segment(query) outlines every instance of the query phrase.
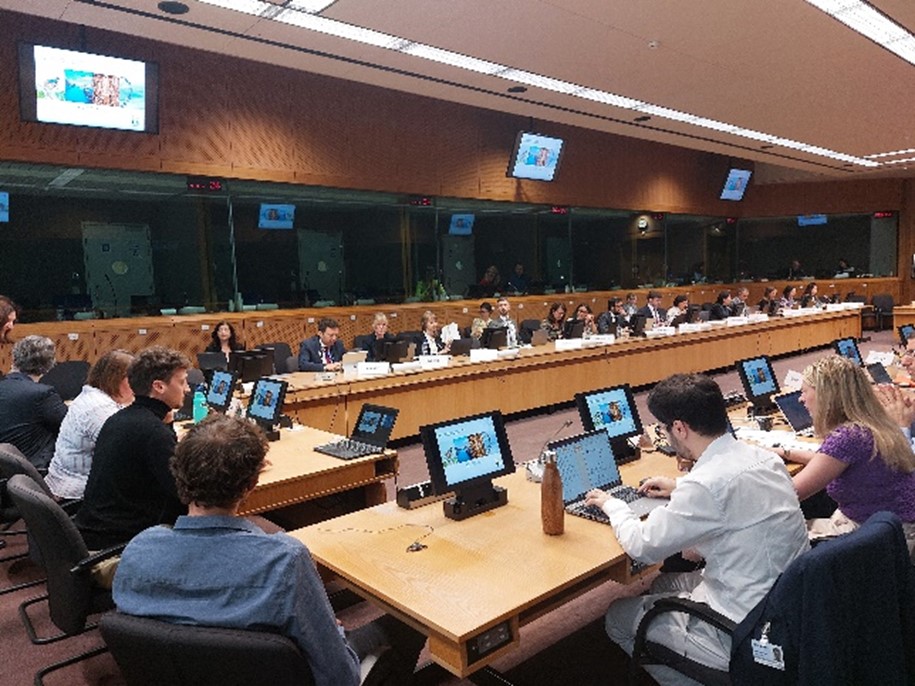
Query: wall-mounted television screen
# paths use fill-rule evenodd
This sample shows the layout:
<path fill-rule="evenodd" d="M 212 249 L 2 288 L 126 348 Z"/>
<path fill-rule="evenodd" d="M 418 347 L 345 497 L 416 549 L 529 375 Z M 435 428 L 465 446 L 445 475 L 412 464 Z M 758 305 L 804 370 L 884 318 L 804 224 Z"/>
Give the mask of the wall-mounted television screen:
<path fill-rule="evenodd" d="M 153 133 L 158 132 L 157 91 L 158 66 L 154 63 L 20 42 L 19 47 L 19 69 L 20 113 L 23 120 L 47 123 L 84 126 Z"/>
<path fill-rule="evenodd" d="M 797 223 L 799 227 L 824 225 L 828 223 L 828 217 L 824 214 L 813 214 L 809 215 L 797 215 Z"/>
<path fill-rule="evenodd" d="M 720 195 L 720 200 L 737 201 L 742 200 L 753 171 L 733 168 L 729 171 Z"/>
<path fill-rule="evenodd" d="M 4 223 L 9 222 L 9 192 L 0 192 L 0 223 Z"/>
<path fill-rule="evenodd" d="M 545 136 L 540 134 L 528 132 L 520 132 L 517 136 L 513 153 L 508 170 L 508 176 L 523 179 L 546 181 L 552 181 L 557 173 L 564 147 L 563 139 Z"/>
<path fill-rule="evenodd" d="M 475 218 L 475 215 L 471 214 L 453 214 L 450 221 L 449 230 L 449 235 L 472 235 L 472 230 Z"/>
<path fill-rule="evenodd" d="M 271 229 L 288 230 L 293 229 L 294 220 L 295 206 L 290 204 L 267 204 L 265 203 L 260 205 L 258 224 L 258 228 L 263 229 Z"/>

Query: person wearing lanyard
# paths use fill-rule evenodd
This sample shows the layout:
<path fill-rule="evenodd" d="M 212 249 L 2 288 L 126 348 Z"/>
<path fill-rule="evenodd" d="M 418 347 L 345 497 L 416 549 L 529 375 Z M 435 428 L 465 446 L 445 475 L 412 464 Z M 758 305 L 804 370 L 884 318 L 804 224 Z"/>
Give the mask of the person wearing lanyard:
<path fill-rule="evenodd" d="M 345 350 L 342 342 L 338 340 L 339 334 L 339 325 L 335 319 L 323 318 L 318 323 L 318 334 L 301 342 L 298 358 L 298 367 L 300 371 L 339 371 L 342 367 L 341 361 Z"/>

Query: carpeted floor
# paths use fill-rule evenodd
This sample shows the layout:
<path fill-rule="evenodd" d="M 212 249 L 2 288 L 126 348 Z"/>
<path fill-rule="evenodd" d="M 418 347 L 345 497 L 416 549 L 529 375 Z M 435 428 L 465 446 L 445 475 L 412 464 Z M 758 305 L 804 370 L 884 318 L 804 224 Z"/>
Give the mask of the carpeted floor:
<path fill-rule="evenodd" d="M 609 582 L 523 627 L 520 647 L 496 662 L 495 666 L 515 684 L 535 686 L 573 683 L 583 686 L 600 686 L 625 683 L 627 664 L 624 654 L 606 640 L 601 621 L 604 610 L 615 598 L 642 591 L 647 581 L 627 587 Z M 18 603 L 40 591 L 39 587 L 0 596 L 0 686 L 29 686 L 38 667 L 98 645 L 102 641 L 95 631 L 54 644 L 36 647 L 29 642 L 17 613 Z M 571 435 L 582 430 L 577 413 L 570 405 L 522 417 L 509 417 L 507 429 L 516 463 L 534 458 L 568 418 L 573 422 L 561 435 Z M 123 681 L 111 657 L 104 655 L 48 676 L 46 686 L 123 686 Z M 429 479 L 421 445 L 398 445 L 400 460 L 399 484 L 403 486 Z M 26 561 L 0 564 L 0 591 L 9 584 L 40 577 L 40 570 Z M 773 360 L 777 376 L 780 381 L 790 368 L 799 371 L 829 350 L 822 348 Z M 377 616 L 377 610 L 363 601 L 341 609 L 339 615 L 346 626 L 357 626 Z M 449 676 L 435 667 L 421 671 L 418 686 L 454 686 L 472 683 Z M 869 339 L 858 344 L 864 357 L 871 350 L 886 351 L 895 343 L 894 332 L 885 331 L 877 333 L 868 332 Z M 714 375 L 725 392 L 741 388 L 735 371 L 724 371 Z M 37 606 L 32 611 L 40 632 L 51 633 L 55 630 L 47 618 L 47 607 Z M 8 546 L 0 552 L 0 558 L 25 550 L 24 537 L 4 537 Z M 653 421 L 646 406 L 647 389 L 636 389 L 636 400 L 644 423 Z M 518 566 L 518 583 L 524 583 L 524 569 Z M 394 484 L 389 485 L 389 496 L 393 497 Z M 429 661 L 425 653 L 420 661 Z"/>

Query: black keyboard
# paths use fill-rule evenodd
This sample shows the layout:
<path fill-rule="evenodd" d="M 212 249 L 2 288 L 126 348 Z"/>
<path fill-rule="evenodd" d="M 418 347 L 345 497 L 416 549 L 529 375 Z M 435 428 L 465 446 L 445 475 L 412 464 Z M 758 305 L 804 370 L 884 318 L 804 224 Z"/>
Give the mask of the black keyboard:
<path fill-rule="evenodd" d="M 610 521 L 606 514 L 598 507 L 591 505 L 586 505 L 584 501 L 579 501 L 568 506 L 566 509 L 570 514 L 609 525 Z"/>
<path fill-rule="evenodd" d="M 383 448 L 352 439 L 341 439 L 343 440 L 333 442 L 315 447 L 315 451 L 335 457 L 343 459 L 352 459 L 382 452 Z"/>
<path fill-rule="evenodd" d="M 645 497 L 638 493 L 636 489 L 626 485 L 616 487 L 610 490 L 609 494 L 627 503 L 631 503 L 640 498 Z"/>

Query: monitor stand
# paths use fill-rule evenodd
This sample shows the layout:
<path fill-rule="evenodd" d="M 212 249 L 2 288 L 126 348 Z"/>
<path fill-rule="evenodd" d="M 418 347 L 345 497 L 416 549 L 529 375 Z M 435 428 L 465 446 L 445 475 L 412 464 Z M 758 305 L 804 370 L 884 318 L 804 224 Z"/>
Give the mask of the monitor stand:
<path fill-rule="evenodd" d="M 481 513 L 507 504 L 507 489 L 494 485 L 488 481 L 483 483 L 471 485 L 463 488 L 459 487 L 455 488 L 455 496 L 444 501 L 443 506 L 445 517 L 459 521 Z"/>
<path fill-rule="evenodd" d="M 640 459 L 640 448 L 631 444 L 626 438 L 621 439 L 611 439 L 611 446 L 614 458 L 618 465 L 628 463 Z"/>
<path fill-rule="evenodd" d="M 766 399 L 758 399 L 753 401 L 748 408 L 748 417 L 761 416 L 766 416 L 778 412 L 778 406 L 768 398 Z"/>
<path fill-rule="evenodd" d="M 269 443 L 280 440 L 280 433 L 279 429 L 275 428 L 273 424 L 257 420 L 257 425 L 262 429 Z"/>

